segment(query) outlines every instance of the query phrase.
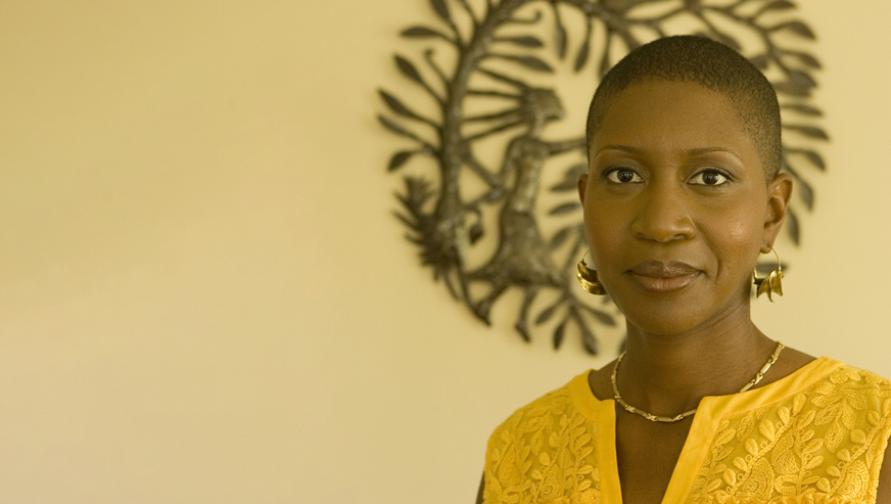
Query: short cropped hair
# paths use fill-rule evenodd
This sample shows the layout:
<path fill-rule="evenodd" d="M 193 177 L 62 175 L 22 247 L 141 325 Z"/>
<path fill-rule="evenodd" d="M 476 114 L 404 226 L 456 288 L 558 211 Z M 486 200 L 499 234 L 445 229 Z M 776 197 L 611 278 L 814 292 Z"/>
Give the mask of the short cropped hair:
<path fill-rule="evenodd" d="M 745 131 L 756 146 L 768 180 L 772 180 L 780 169 L 782 161 L 782 147 L 780 111 L 776 92 L 765 76 L 751 63 L 735 50 L 705 37 L 684 35 L 661 38 L 636 48 L 610 69 L 599 84 L 589 107 L 586 130 L 586 138 L 589 145 L 600 126 L 613 97 L 632 84 L 656 80 L 692 82 L 725 95 L 736 109 Z"/>

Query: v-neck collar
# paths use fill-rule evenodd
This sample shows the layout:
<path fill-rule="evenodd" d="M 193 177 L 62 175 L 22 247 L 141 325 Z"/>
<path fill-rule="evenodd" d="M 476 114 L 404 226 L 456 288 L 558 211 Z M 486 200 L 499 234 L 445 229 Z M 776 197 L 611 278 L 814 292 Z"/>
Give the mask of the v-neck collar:
<path fill-rule="evenodd" d="M 780 400 L 826 376 L 842 364 L 838 361 L 825 356 L 820 356 L 784 377 L 768 384 L 739 393 L 723 395 L 706 396 L 702 398 L 693 417 L 691 426 L 671 476 L 662 503 L 680 503 L 686 501 L 695 475 L 704 460 L 721 418 L 729 414 L 747 411 Z M 594 370 L 588 370 L 574 377 L 568 386 L 574 406 L 583 414 L 595 423 L 597 442 L 597 462 L 600 469 L 602 494 L 611 498 L 610 502 L 621 504 L 621 488 L 618 470 L 616 440 L 616 411 L 614 399 L 598 399 L 589 386 L 589 374 Z"/>

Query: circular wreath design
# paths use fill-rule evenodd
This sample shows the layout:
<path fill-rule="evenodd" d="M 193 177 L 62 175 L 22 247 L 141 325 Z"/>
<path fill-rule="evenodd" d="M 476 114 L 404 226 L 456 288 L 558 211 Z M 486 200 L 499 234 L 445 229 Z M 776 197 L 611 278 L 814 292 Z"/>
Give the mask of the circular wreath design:
<path fill-rule="evenodd" d="M 406 238 L 418 248 L 422 265 L 432 270 L 434 281 L 442 281 L 452 296 L 488 325 L 493 305 L 511 288 L 520 289 L 523 298 L 513 327 L 524 340 L 531 341 L 531 328 L 553 321 L 551 337 L 555 349 L 561 347 L 568 329 L 575 327 L 588 354 L 598 353 L 597 327 L 617 325 L 618 313 L 608 298 L 594 304 L 575 286 L 574 269 L 585 242 L 580 206 L 575 197 L 576 179 L 585 169 L 583 137 L 552 140 L 542 130 L 566 119 L 558 87 L 557 69 L 564 66 L 576 74 L 590 73 L 592 86 L 626 52 L 654 38 L 684 33 L 708 36 L 739 51 L 768 76 L 778 94 L 783 116 L 783 169 L 796 179 L 797 197 L 788 214 L 786 233 L 794 245 L 801 245 L 800 211 L 813 211 L 815 192 L 807 177 L 827 168 L 818 146 L 830 138 L 820 124 L 824 113 L 814 104 L 815 74 L 822 66 L 811 49 L 816 34 L 798 15 L 796 3 L 786 0 L 484 0 L 428 0 L 435 17 L 430 24 L 411 25 L 399 35 L 417 44 L 421 54 L 414 58 L 398 54 L 393 58 L 399 73 L 417 90 L 431 98 L 435 115 L 428 115 L 390 91 L 378 90 L 386 111 L 377 118 L 384 128 L 411 145 L 392 154 L 387 171 L 400 173 L 413 163 L 419 171 L 432 165 L 412 160 L 427 158 L 436 166 L 436 177 L 404 174 L 395 217 L 407 228 Z M 562 173 L 547 189 L 552 205 L 538 208 L 544 171 Z M 488 163 L 477 153 L 486 142 L 497 144 L 500 159 Z M 578 159 L 559 169 L 552 166 L 574 153 Z M 495 105 L 491 110 L 473 113 L 478 101 Z M 534 302 L 547 290 L 553 298 L 540 307 Z M 545 234 L 541 219 L 557 219 Z M 570 36 L 572 23 L 582 28 L 580 37 Z M 494 225 L 487 225 L 486 212 L 495 212 Z M 475 194 L 468 194 L 471 179 L 479 187 Z M 475 264 L 471 257 L 482 253 L 484 258 Z M 487 246 L 487 235 L 498 238 Z"/>

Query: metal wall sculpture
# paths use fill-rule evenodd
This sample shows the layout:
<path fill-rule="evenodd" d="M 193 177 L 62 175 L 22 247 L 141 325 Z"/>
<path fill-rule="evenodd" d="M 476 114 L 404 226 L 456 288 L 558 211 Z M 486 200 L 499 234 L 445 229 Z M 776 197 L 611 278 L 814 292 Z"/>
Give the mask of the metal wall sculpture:
<path fill-rule="evenodd" d="M 829 138 L 819 124 L 823 114 L 811 99 L 820 63 L 807 48 L 816 35 L 797 15 L 795 3 L 785 0 L 467 0 L 429 0 L 435 20 L 406 28 L 400 35 L 418 44 L 422 57 L 394 56 L 399 73 L 434 101 L 437 114 L 430 118 L 391 91 L 379 90 L 387 112 L 377 117 L 383 127 L 412 145 L 393 154 L 387 170 L 402 171 L 416 158 L 431 157 L 438 169 L 435 179 L 425 175 L 405 175 L 396 216 L 408 229 L 407 239 L 419 248 L 423 265 L 432 269 L 434 280 L 442 280 L 452 296 L 488 325 L 492 307 L 508 288 L 520 289 L 524 295 L 513 327 L 527 342 L 531 337 L 531 326 L 553 322 L 552 337 L 554 348 L 560 347 L 569 328 L 575 327 L 587 352 L 597 354 L 596 326 L 615 325 L 618 313 L 607 300 L 591 304 L 592 298 L 574 287 L 574 267 L 585 246 L 580 208 L 575 191 L 577 177 L 585 170 L 583 137 L 547 140 L 543 128 L 565 118 L 564 107 L 554 85 L 532 85 L 531 80 L 558 82 L 555 67 L 568 66 L 576 72 L 590 72 L 592 93 L 597 80 L 627 51 L 653 38 L 680 33 L 700 33 L 735 48 L 766 73 L 778 92 L 784 118 L 784 169 L 796 179 L 798 198 L 789 214 L 786 228 L 793 244 L 800 244 L 799 210 L 813 210 L 815 192 L 803 174 L 826 169 L 816 144 Z M 547 188 L 564 199 L 547 209 L 538 209 L 542 170 L 563 170 L 563 179 Z M 487 167 L 477 154 L 478 145 L 501 137 L 503 158 Z M 493 253 L 478 265 L 470 265 L 467 254 L 489 236 L 498 240 Z M 562 224 L 546 236 L 539 223 L 543 216 L 576 216 L 571 224 Z M 474 100 L 504 103 L 495 111 L 475 114 L 465 112 Z M 553 167 L 552 157 L 577 150 L 578 161 L 567 167 Z M 533 302 L 544 289 L 559 293 L 548 305 L 533 310 Z M 481 181 L 482 191 L 469 198 L 461 186 L 470 177 Z M 497 211 L 497 229 L 485 229 L 483 211 Z M 672 31 L 672 24 L 681 17 L 696 30 Z M 584 27 L 580 37 L 573 37 L 567 27 L 572 20 Z M 485 285 L 485 294 L 470 295 L 474 284 Z M 441 60 L 451 61 L 447 70 Z"/>

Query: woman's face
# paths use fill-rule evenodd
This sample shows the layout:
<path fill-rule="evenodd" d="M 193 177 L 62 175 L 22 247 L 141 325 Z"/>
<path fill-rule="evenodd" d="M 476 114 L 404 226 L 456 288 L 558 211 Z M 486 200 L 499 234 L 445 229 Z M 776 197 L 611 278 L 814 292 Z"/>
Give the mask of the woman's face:
<path fill-rule="evenodd" d="M 748 304 L 752 270 L 760 252 L 768 252 L 782 223 L 792 181 L 782 174 L 768 184 L 758 153 L 728 97 L 694 83 L 653 81 L 630 86 L 613 98 L 590 145 L 588 173 L 579 180 L 579 190 L 593 263 L 600 280 L 630 323 L 649 333 L 673 334 L 699 327 Z"/>

